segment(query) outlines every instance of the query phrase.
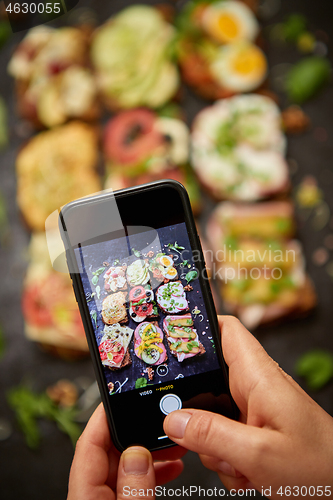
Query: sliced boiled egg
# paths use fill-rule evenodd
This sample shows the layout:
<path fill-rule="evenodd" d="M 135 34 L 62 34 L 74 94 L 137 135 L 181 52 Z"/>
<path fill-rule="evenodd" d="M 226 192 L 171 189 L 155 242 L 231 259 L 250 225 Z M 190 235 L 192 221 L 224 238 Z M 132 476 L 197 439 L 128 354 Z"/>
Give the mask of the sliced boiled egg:
<path fill-rule="evenodd" d="M 159 263 L 165 267 L 168 267 L 173 265 L 173 260 L 170 256 L 166 256 L 166 255 L 158 258 Z"/>
<path fill-rule="evenodd" d="M 243 3 L 239 1 L 227 1 L 214 3 L 205 9 L 202 20 L 202 24 L 205 31 L 218 42 L 225 44 L 232 43 L 241 40 L 246 40 L 253 41 L 257 36 L 259 29 L 259 25 L 252 11 Z"/>
<path fill-rule="evenodd" d="M 162 273 L 164 277 L 171 280 L 177 277 L 177 269 L 172 266 L 170 266 L 163 270 Z"/>
<path fill-rule="evenodd" d="M 267 64 L 265 56 L 259 47 L 249 42 L 242 42 L 224 46 L 220 48 L 217 58 L 211 63 L 211 70 L 214 76 L 221 86 L 235 92 L 249 92 L 259 87 L 263 82 L 267 73 Z"/>

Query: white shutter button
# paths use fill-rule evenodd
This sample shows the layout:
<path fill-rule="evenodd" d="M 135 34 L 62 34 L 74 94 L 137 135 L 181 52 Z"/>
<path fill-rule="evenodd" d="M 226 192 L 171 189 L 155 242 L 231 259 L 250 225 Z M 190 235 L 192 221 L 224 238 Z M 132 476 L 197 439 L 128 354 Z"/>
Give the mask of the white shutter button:
<path fill-rule="evenodd" d="M 161 398 L 159 405 L 162 412 L 166 415 L 167 415 L 172 412 L 178 410 L 182 408 L 182 402 L 180 398 L 177 395 L 173 394 L 167 394 Z"/>

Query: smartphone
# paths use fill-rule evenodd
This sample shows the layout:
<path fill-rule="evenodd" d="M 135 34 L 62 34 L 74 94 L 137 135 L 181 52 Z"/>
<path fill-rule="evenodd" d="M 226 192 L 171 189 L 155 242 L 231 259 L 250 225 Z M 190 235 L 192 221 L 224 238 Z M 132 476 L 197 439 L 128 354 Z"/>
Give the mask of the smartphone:
<path fill-rule="evenodd" d="M 76 297 L 84 325 L 93 362 L 113 441 L 116 447 L 121 451 L 134 444 L 142 445 L 152 451 L 175 445 L 163 432 L 163 420 L 169 412 L 183 408 L 200 408 L 236 418 L 237 409 L 230 395 L 226 365 L 222 354 L 218 324 L 201 246 L 186 189 L 174 180 L 163 180 L 110 193 L 104 193 L 72 202 L 62 208 L 59 219 L 60 232 L 66 247 L 66 255 Z"/>

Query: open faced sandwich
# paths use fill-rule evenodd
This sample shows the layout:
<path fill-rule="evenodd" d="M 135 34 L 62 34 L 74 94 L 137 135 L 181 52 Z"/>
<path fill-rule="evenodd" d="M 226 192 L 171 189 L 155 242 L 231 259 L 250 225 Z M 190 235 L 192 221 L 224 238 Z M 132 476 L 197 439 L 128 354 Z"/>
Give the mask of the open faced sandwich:
<path fill-rule="evenodd" d="M 16 160 L 17 186 L 17 201 L 25 221 L 31 230 L 40 231 L 45 230 L 45 221 L 51 213 L 72 200 L 83 197 L 100 190 L 100 183 L 96 168 L 98 155 L 96 131 L 90 126 L 82 122 L 75 121 L 41 133 L 31 139 L 20 151 Z"/>
<path fill-rule="evenodd" d="M 104 103 L 111 109 L 128 108 L 139 106 L 146 106 L 154 108 L 162 106 L 174 96 L 178 89 L 179 79 L 177 68 L 172 58 L 172 46 L 176 33 L 174 28 L 166 22 L 161 14 L 156 8 L 146 5 L 133 5 L 124 9 L 110 19 L 95 32 L 92 43 L 91 52 L 91 58 L 97 77 L 98 86 Z"/>
<path fill-rule="evenodd" d="M 279 195 L 287 191 L 290 184 L 288 167 L 284 156 L 286 147 L 286 141 L 281 128 L 281 118 L 279 109 L 270 98 L 254 94 L 248 94 L 218 101 L 198 114 L 194 121 L 192 135 L 192 163 L 195 171 L 203 187 L 217 200 L 228 199 L 246 201 L 255 201 Z"/>
<path fill-rule="evenodd" d="M 187 312 L 189 308 L 188 302 L 186 297 L 186 293 L 182 284 L 181 281 L 169 281 L 169 282 L 158 287 L 156 294 L 156 298 L 158 305 L 163 312 L 170 314 L 170 313 L 174 314 Z"/>
<path fill-rule="evenodd" d="M 133 335 L 133 331 L 130 327 L 122 326 L 118 323 L 104 326 L 103 336 L 99 345 L 99 350 L 100 356 L 103 366 L 107 367 L 114 370 L 122 368 L 131 364 L 132 362 L 128 348 Z"/>
<path fill-rule="evenodd" d="M 215 257 L 215 261 L 212 268 L 214 275 L 220 278 L 220 288 L 224 306 L 229 313 L 237 315 L 246 327 L 253 328 L 261 324 L 268 323 L 290 316 L 301 316 L 309 312 L 316 305 L 316 297 L 312 283 L 306 273 L 304 259 L 300 243 L 294 239 L 294 216 L 292 203 L 285 201 L 279 202 L 267 202 L 255 204 L 235 204 L 231 202 L 221 203 L 213 213 L 207 227 L 207 239 Z"/>
<path fill-rule="evenodd" d="M 135 338 L 134 350 L 137 357 L 149 365 L 158 365 L 165 362 L 167 359 L 167 353 L 163 341 L 163 332 L 158 326 L 158 322 L 144 322 L 137 327 L 134 334 Z"/>
<path fill-rule="evenodd" d="M 127 293 L 120 291 L 109 295 L 103 300 L 102 305 L 102 311 L 101 311 L 103 322 L 108 325 L 112 325 L 116 323 L 127 323 L 128 319 L 126 307 L 126 301 Z"/>
<path fill-rule="evenodd" d="M 178 57 L 184 81 L 191 86 L 202 96 L 209 99 L 220 99 L 239 93 L 252 91 L 262 86 L 266 78 L 267 72 L 267 64 L 265 55 L 256 43 L 259 32 L 259 24 L 252 10 L 243 1 L 228 0 L 220 1 L 204 0 L 200 1 L 196 0 L 186 4 L 177 21 L 177 26 L 179 30 Z"/>
<path fill-rule="evenodd" d="M 107 175 L 105 187 L 115 190 L 166 178 L 170 178 L 181 182 L 188 190 L 193 210 L 198 212 L 200 201 L 199 189 L 194 175 L 189 164 L 189 130 L 183 121 L 178 117 L 160 116 L 154 111 L 144 108 L 136 108 L 119 113 L 107 123 L 104 135 L 104 148 L 107 165 Z"/>
<path fill-rule="evenodd" d="M 104 289 L 108 292 L 114 292 L 122 290 L 123 291 L 127 290 L 126 272 L 127 266 L 126 264 L 122 266 L 112 266 L 108 268 L 104 275 Z"/>
<path fill-rule="evenodd" d="M 196 330 L 193 327 L 193 320 L 190 313 L 189 314 L 178 316 L 166 316 L 163 322 L 163 329 L 167 337 L 170 351 L 177 359 L 180 362 L 198 355 L 202 355 L 206 352 L 204 347 L 199 340 Z"/>
<path fill-rule="evenodd" d="M 99 107 L 97 103 L 97 91 L 95 81 L 91 71 L 88 66 L 88 38 L 86 33 L 81 29 L 70 27 L 64 27 L 56 29 L 43 25 L 31 29 L 18 46 L 11 59 L 8 68 L 9 74 L 15 78 L 19 112 L 23 118 L 27 119 L 36 126 L 52 127 L 63 124 L 69 119 L 95 120 L 99 115 Z"/>

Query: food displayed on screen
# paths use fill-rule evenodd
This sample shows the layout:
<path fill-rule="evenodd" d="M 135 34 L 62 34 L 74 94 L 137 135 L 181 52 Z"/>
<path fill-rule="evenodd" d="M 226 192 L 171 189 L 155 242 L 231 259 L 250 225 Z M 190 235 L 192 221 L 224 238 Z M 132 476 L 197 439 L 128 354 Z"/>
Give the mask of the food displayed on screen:
<path fill-rule="evenodd" d="M 118 323 L 114 324 L 105 326 L 103 332 L 103 336 L 99 345 L 99 351 L 101 360 L 103 365 L 111 369 L 118 369 L 128 365 L 132 362 L 128 349 L 128 347 L 133 335 L 133 329 L 121 325 Z"/>
<path fill-rule="evenodd" d="M 126 237 L 81 246 L 75 249 L 76 257 L 82 266 L 81 277 L 106 381 L 111 394 L 132 390 L 144 384 L 165 382 L 217 369 L 219 365 L 202 294 L 199 278 L 187 233 L 185 223 L 155 229 L 158 236 L 151 239 L 153 243 L 149 245 L 149 232 L 141 232 L 131 237 L 131 255 L 126 254 L 128 248 Z M 123 290 L 101 287 L 100 283 L 114 276 L 115 279 L 124 274 L 127 288 Z M 122 280 L 118 285 L 125 286 Z"/>
<path fill-rule="evenodd" d="M 176 357 L 179 362 L 195 356 L 205 354 L 205 348 L 199 340 L 196 330 L 193 327 L 193 320 L 191 314 L 186 315 L 178 316 L 167 316 L 163 322 L 163 328 L 167 336 L 171 353 Z"/>

